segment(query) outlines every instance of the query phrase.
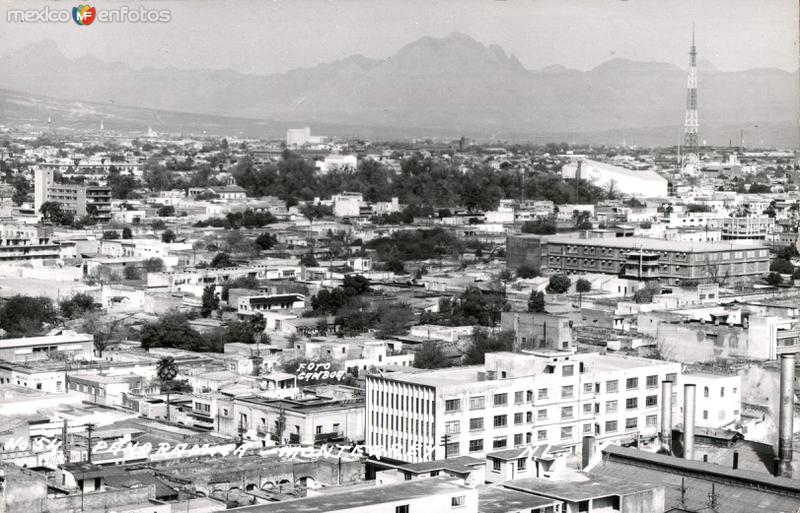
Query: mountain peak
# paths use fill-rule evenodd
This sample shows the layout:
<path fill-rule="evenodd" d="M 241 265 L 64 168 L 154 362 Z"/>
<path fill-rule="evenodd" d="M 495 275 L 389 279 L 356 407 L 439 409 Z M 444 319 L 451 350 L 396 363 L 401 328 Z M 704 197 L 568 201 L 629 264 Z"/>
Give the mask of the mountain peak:
<path fill-rule="evenodd" d="M 461 73 L 472 74 L 489 72 L 526 73 L 525 69 L 513 55 L 508 55 L 503 48 L 495 44 L 487 46 L 468 35 L 458 32 L 453 32 L 443 37 L 437 38 L 428 36 L 423 37 L 404 46 L 383 63 L 381 73 L 410 73 L 414 74 L 429 73 Z"/>

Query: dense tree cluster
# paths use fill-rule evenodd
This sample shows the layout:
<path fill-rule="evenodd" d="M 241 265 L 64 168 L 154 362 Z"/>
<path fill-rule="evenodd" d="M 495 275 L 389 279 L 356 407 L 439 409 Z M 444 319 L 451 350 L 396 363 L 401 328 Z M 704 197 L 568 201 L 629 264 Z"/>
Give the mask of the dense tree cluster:
<path fill-rule="evenodd" d="M 257 165 L 247 158 L 241 160 L 232 172 L 238 184 L 247 190 L 250 196 L 274 195 L 287 201 L 289 206 L 318 197 L 325 197 L 345 191 L 359 191 L 367 202 L 388 201 L 393 197 L 398 197 L 400 202 L 426 208 L 430 215 L 434 214 L 434 208 L 466 207 L 470 211 L 490 210 L 496 207 L 501 198 L 518 198 L 523 185 L 526 198 L 552 201 L 558 204 L 569 203 L 594 203 L 606 197 L 605 191 L 587 182 L 566 181 L 556 174 L 528 171 L 523 179 L 519 171 L 511 168 L 494 169 L 488 166 L 480 166 L 463 169 L 459 164 L 416 154 L 402 161 L 400 171 L 396 172 L 373 160 L 362 160 L 356 170 L 335 170 L 319 176 L 313 163 L 289 151 L 285 151 L 281 159 L 276 163 Z"/>
<path fill-rule="evenodd" d="M 77 293 L 74 295 L 59 302 L 59 309 L 62 315 L 69 319 L 73 319 L 83 317 L 88 313 L 97 309 L 99 305 L 95 303 L 94 299 L 90 294 L 82 293 Z"/>
<path fill-rule="evenodd" d="M 509 310 L 510 306 L 507 301 L 504 288 L 496 283 L 488 289 L 480 289 L 473 286 L 469 287 L 457 298 L 444 298 L 439 301 L 439 311 L 435 313 L 423 313 L 421 317 L 421 324 L 435 324 L 453 326 L 478 325 L 485 326 L 494 326 L 499 322 L 501 313 Z"/>
<path fill-rule="evenodd" d="M 248 229 L 253 228 L 259 228 L 277 222 L 277 218 L 269 212 L 256 212 L 251 209 L 247 209 L 242 212 L 231 212 L 222 217 L 209 218 L 205 220 L 196 222 L 193 226 L 198 227 L 207 227 L 209 226 L 217 228 L 234 229 L 244 228 Z"/>
<path fill-rule="evenodd" d="M 386 263 L 395 260 L 400 261 L 434 259 L 460 252 L 463 248 L 461 243 L 453 234 L 439 228 L 420 230 L 407 230 L 395 232 L 390 236 L 371 240 L 366 244 L 366 248 L 376 250 L 378 258 Z"/>
<path fill-rule="evenodd" d="M 45 324 L 53 323 L 58 316 L 51 300 L 46 297 L 34 297 L 22 295 L 16 295 L 9 298 L 0 308 L 0 329 L 4 330 L 9 338 L 40 335 Z"/>

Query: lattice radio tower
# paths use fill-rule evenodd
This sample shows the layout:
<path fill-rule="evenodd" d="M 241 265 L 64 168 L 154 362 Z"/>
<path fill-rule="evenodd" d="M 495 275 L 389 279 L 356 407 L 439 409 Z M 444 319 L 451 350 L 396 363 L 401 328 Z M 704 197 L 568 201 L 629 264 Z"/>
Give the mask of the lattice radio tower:
<path fill-rule="evenodd" d="M 696 59 L 697 54 L 695 42 L 695 31 L 693 25 L 692 36 L 692 42 L 689 54 L 690 56 L 690 65 L 688 77 L 686 101 L 686 106 L 683 147 L 684 151 L 684 164 L 695 164 L 698 160 L 698 129 L 699 125 L 697 107 L 697 82 Z"/>

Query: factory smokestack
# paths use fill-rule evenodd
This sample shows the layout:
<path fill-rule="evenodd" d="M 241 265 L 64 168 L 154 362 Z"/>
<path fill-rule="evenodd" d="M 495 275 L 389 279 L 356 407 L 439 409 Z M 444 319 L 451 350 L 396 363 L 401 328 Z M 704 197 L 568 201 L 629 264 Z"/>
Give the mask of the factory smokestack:
<path fill-rule="evenodd" d="M 670 381 L 662 381 L 662 396 L 661 419 L 661 430 L 660 437 L 661 447 L 658 452 L 662 454 L 672 455 L 672 447 L 671 443 L 672 433 L 672 391 L 673 383 Z"/>
<path fill-rule="evenodd" d="M 779 437 L 778 446 L 778 453 L 779 461 L 778 476 L 792 478 L 792 458 L 793 416 L 795 360 L 795 353 L 785 353 L 780 355 L 781 366 L 780 383 Z"/>
<path fill-rule="evenodd" d="M 696 384 L 684 384 L 684 458 L 688 460 L 693 460 L 694 452 L 694 439 Z"/>

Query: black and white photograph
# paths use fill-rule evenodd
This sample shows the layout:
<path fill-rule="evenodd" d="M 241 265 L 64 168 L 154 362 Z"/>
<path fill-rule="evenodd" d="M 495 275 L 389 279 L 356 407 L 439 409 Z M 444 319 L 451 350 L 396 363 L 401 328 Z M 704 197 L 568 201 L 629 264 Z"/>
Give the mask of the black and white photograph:
<path fill-rule="evenodd" d="M 800 54 L 800 0 L 0 0 L 0 513 L 800 513 Z"/>

